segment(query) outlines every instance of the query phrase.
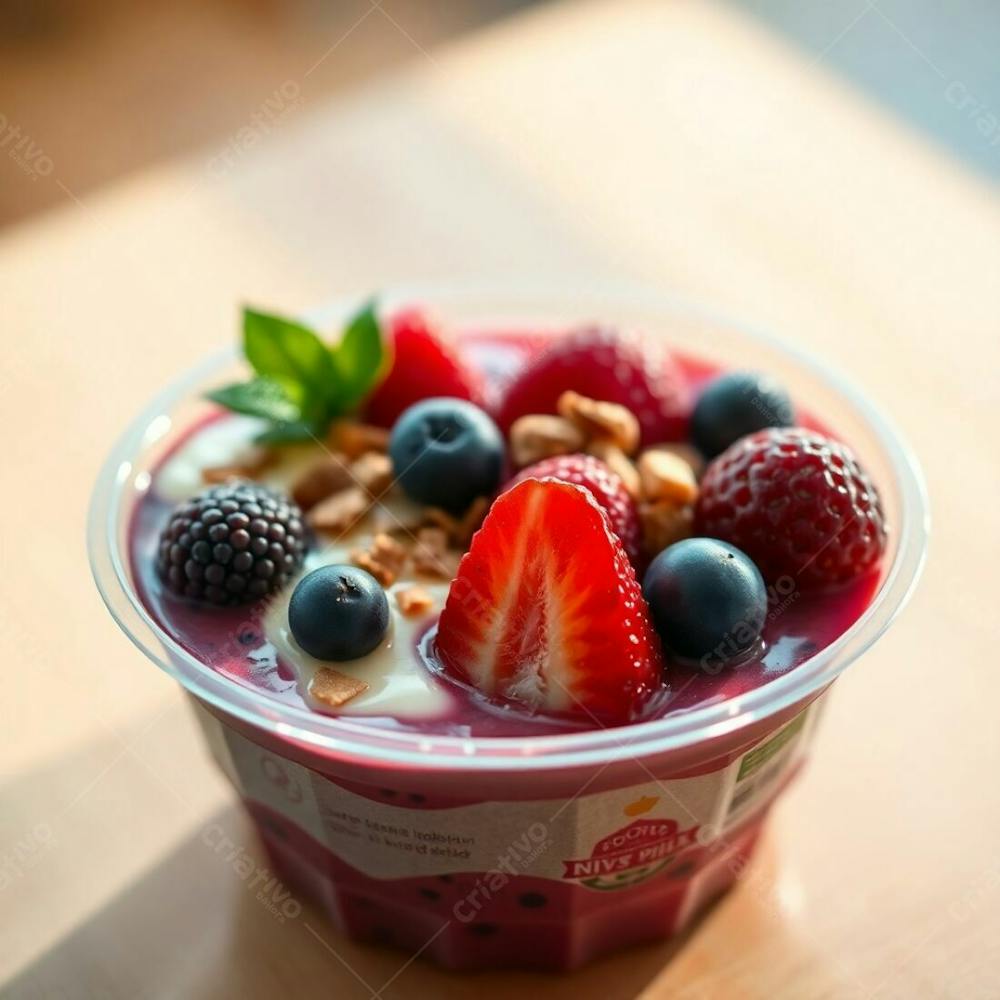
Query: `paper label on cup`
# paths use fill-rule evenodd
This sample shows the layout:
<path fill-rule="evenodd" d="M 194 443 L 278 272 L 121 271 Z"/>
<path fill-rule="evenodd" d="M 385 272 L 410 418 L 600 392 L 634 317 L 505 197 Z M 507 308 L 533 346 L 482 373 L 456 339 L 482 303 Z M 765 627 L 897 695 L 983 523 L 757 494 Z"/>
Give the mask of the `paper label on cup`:
<path fill-rule="evenodd" d="M 558 800 L 496 801 L 435 809 L 430 798 L 418 809 L 364 797 L 243 737 L 200 708 L 198 713 L 214 756 L 242 796 L 265 806 L 294 823 L 347 864 L 371 877 L 389 879 L 467 872 L 496 872 L 561 880 L 602 892 L 632 885 L 666 868 L 687 850 L 715 843 L 773 796 L 802 757 L 815 729 L 818 701 L 735 760 L 713 772 L 690 777 L 648 782 L 588 795 L 584 785 L 576 796 Z"/>

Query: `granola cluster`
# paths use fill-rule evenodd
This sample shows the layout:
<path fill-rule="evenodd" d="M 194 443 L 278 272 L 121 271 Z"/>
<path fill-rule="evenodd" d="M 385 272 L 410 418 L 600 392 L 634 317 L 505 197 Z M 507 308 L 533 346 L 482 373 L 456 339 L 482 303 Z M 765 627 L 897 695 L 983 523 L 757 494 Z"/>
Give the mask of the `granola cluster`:
<path fill-rule="evenodd" d="M 388 454 L 389 434 L 385 429 L 346 419 L 334 422 L 325 441 L 326 451 L 301 469 L 289 491 L 313 531 L 338 539 L 367 520 L 372 532 L 369 542 L 350 551 L 350 562 L 371 574 L 385 589 L 408 577 L 430 581 L 450 581 L 488 511 L 490 498 L 479 497 L 460 518 L 438 507 L 405 504 L 398 511 L 382 502 L 395 492 L 392 461 Z M 548 458 L 582 452 L 600 459 L 619 477 L 637 506 L 644 550 L 653 555 L 674 541 L 690 536 L 702 460 L 689 446 L 664 444 L 640 451 L 640 423 L 626 406 L 567 391 L 558 398 L 557 414 L 531 414 L 515 420 L 510 432 L 510 457 L 517 469 Z M 276 452 L 260 447 L 243 464 L 204 469 L 204 479 L 212 483 L 258 476 L 276 463 Z M 395 595 L 403 614 L 419 615 L 433 607 L 433 598 L 417 584 Z"/>
<path fill-rule="evenodd" d="M 420 507 L 403 519 L 393 514 L 381 503 L 393 490 L 392 461 L 386 453 L 389 437 L 383 429 L 348 421 L 334 423 L 329 438 L 330 452 L 306 469 L 295 482 L 291 491 L 314 530 L 337 537 L 348 532 L 371 514 L 375 532 L 368 544 L 351 551 L 350 562 L 368 572 L 386 589 L 408 575 L 447 582 L 454 577 L 461 555 L 484 518 L 490 502 L 485 497 L 477 499 L 460 519 L 435 507 Z M 433 603 L 426 591 L 414 586 L 396 596 L 404 614 L 417 614 L 427 610 Z"/>
<path fill-rule="evenodd" d="M 323 455 L 309 463 L 296 477 L 289 492 L 314 531 L 337 539 L 368 519 L 374 532 L 369 543 L 350 552 L 350 562 L 372 574 L 385 589 L 407 576 L 447 582 L 454 577 L 459 562 L 489 508 L 487 497 L 477 498 L 460 519 L 439 508 L 412 506 L 399 515 L 382 503 L 395 491 L 392 462 L 387 453 L 389 434 L 385 429 L 343 419 L 332 424 Z M 276 463 L 276 451 L 260 447 L 245 462 L 204 469 L 205 482 L 218 483 L 257 477 Z M 419 585 L 403 589 L 395 596 L 402 612 L 410 616 L 425 613 L 433 606 L 433 598 Z"/>
<path fill-rule="evenodd" d="M 651 555 L 692 534 L 693 513 L 698 494 L 698 478 L 704 463 L 696 450 L 684 444 L 662 444 L 639 452 L 640 426 L 634 414 L 626 407 L 616 403 L 591 399 L 573 391 L 566 391 L 558 398 L 558 415 L 529 414 L 516 420 L 510 430 L 511 455 L 515 464 L 522 468 L 548 458 L 582 452 L 598 458 L 617 474 L 636 503 L 642 528 L 644 549 Z"/>
<path fill-rule="evenodd" d="M 444 530 L 433 526 L 418 527 L 415 532 L 377 533 L 366 547 L 352 550 L 349 561 L 370 573 L 384 587 L 389 588 L 399 579 L 409 574 L 431 580 L 450 581 L 454 577 L 462 552 L 452 546 Z"/>
<path fill-rule="evenodd" d="M 366 682 L 350 676 L 331 668 L 323 667 L 316 672 L 309 686 L 309 692 L 315 699 L 332 708 L 338 708 L 369 689 L 370 685 Z"/>
<path fill-rule="evenodd" d="M 292 486 L 292 496 L 306 514 L 308 523 L 317 531 L 333 534 L 345 534 L 365 517 L 389 489 L 393 479 L 392 464 L 386 452 L 371 447 L 358 453 L 347 450 L 330 450 L 303 471 Z M 337 434 L 338 444 L 343 435 Z"/>

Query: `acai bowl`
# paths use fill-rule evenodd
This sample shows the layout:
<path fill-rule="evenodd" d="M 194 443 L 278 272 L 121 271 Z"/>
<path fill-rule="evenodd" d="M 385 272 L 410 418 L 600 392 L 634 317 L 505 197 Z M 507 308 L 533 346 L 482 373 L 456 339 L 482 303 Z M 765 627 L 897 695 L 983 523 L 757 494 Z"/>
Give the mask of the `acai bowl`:
<path fill-rule="evenodd" d="M 282 882 L 323 907 L 344 934 L 420 953 L 448 967 L 573 968 L 602 953 L 680 932 L 744 871 L 771 805 L 804 763 L 829 685 L 888 627 L 917 580 L 926 544 L 927 503 L 917 465 L 885 417 L 841 378 L 792 348 L 702 310 L 650 292 L 452 291 L 427 288 L 381 297 L 376 308 L 345 300 L 300 323 L 248 312 L 245 350 L 276 386 L 255 384 L 242 351 L 212 359 L 170 388 L 125 432 L 102 473 L 91 509 L 90 544 L 95 577 L 111 612 L 133 642 L 188 690 L 213 755 L 242 798 Z M 318 341 L 334 360 L 315 363 Z"/>

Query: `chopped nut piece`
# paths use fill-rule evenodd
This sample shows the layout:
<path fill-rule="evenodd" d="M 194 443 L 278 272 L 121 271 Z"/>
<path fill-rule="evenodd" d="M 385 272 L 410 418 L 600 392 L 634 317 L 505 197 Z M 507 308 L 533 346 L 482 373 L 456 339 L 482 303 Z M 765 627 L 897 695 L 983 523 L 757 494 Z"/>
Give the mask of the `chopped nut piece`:
<path fill-rule="evenodd" d="M 706 465 L 705 458 L 698 449 L 691 445 L 679 442 L 655 444 L 655 450 L 664 451 L 676 455 L 688 464 L 694 473 L 696 480 L 700 480 Z"/>
<path fill-rule="evenodd" d="M 444 529 L 437 527 L 424 527 L 417 532 L 417 542 L 413 551 L 413 568 L 419 573 L 450 580 L 457 570 L 458 554 L 449 550 L 447 533 Z"/>
<path fill-rule="evenodd" d="M 353 565 L 366 571 L 372 575 L 383 588 L 388 588 L 396 581 L 396 574 L 379 562 L 367 550 L 353 550 L 350 555 L 350 560 Z"/>
<path fill-rule="evenodd" d="M 355 481 L 361 486 L 374 498 L 386 491 L 392 483 L 393 475 L 392 463 L 388 456 L 371 450 L 358 458 L 351 464 L 351 472 Z"/>
<path fill-rule="evenodd" d="M 383 532 L 375 536 L 367 550 L 356 550 L 351 553 L 351 560 L 353 564 L 371 573 L 383 587 L 389 587 L 396 581 L 408 558 L 407 550 L 396 540 Z"/>
<path fill-rule="evenodd" d="M 443 552 L 448 548 L 448 540 L 446 531 L 439 527 L 422 527 L 417 534 L 417 540 L 429 548 L 436 551 Z"/>
<path fill-rule="evenodd" d="M 426 520 L 431 526 L 439 527 L 446 532 L 451 543 L 463 549 L 467 547 L 474 533 L 479 529 L 490 507 L 490 500 L 485 497 L 478 497 L 470 506 L 461 519 L 456 518 L 448 512 L 436 507 L 427 507 L 424 512 Z"/>
<path fill-rule="evenodd" d="M 639 473 L 635 466 L 625 453 L 615 445 L 605 440 L 595 440 L 588 443 L 587 452 L 602 461 L 621 478 L 627 492 L 634 498 L 638 499 L 641 494 L 641 485 Z"/>
<path fill-rule="evenodd" d="M 329 668 L 323 667 L 318 670 L 314 676 L 309 687 L 310 694 L 317 700 L 333 708 L 340 707 L 369 689 L 369 684 L 362 681 Z"/>
<path fill-rule="evenodd" d="M 311 465 L 297 478 L 292 487 L 292 497 L 303 511 L 308 511 L 322 500 L 352 485 L 352 476 L 344 455 L 340 454 L 324 455 Z"/>
<path fill-rule="evenodd" d="M 415 617 L 429 611 L 434 606 L 434 600 L 430 593 L 420 586 L 412 586 L 399 591 L 394 595 L 402 613 L 409 617 Z"/>
<path fill-rule="evenodd" d="M 212 485 L 222 484 L 232 479 L 253 479 L 274 463 L 276 457 L 272 450 L 262 448 L 257 448 L 242 461 L 218 466 L 203 468 L 202 477 L 204 483 Z"/>
<path fill-rule="evenodd" d="M 594 400 L 569 390 L 562 393 L 557 404 L 558 412 L 576 426 L 589 438 L 607 439 L 627 454 L 633 454 L 639 445 L 640 431 L 638 420 L 632 412 L 620 404 Z"/>
<path fill-rule="evenodd" d="M 245 465 L 223 465 L 203 468 L 201 473 L 203 482 L 210 485 L 219 485 L 234 479 L 251 479 L 253 474 Z"/>
<path fill-rule="evenodd" d="M 307 518 L 309 522 L 315 529 L 330 533 L 342 533 L 347 531 L 362 519 L 369 509 L 370 499 L 367 493 L 359 486 L 351 486 L 326 498 L 313 507 Z"/>
<path fill-rule="evenodd" d="M 526 415 L 516 420 L 510 428 L 511 456 L 516 466 L 523 467 L 546 458 L 581 451 L 586 439 L 580 429 L 563 417 L 548 415 Z"/>
<path fill-rule="evenodd" d="M 394 497 L 393 500 L 399 500 L 403 502 L 393 502 L 391 508 L 380 502 L 374 503 L 370 510 L 372 532 L 379 533 L 411 535 L 425 522 L 424 509 L 413 503 L 406 502 L 405 498 Z"/>
<path fill-rule="evenodd" d="M 689 505 L 679 506 L 670 500 L 657 502 L 641 502 L 638 507 L 643 533 L 644 548 L 648 555 L 653 556 L 675 542 L 691 536 L 693 521 L 693 507 Z"/>
<path fill-rule="evenodd" d="M 697 499 L 698 487 L 692 467 L 676 454 L 658 448 L 645 451 L 639 458 L 638 465 L 644 499 L 651 501 L 668 500 L 678 504 L 691 504 Z"/>
<path fill-rule="evenodd" d="M 448 534 L 443 528 L 435 527 L 421 528 L 417 533 L 417 544 L 421 549 L 422 554 L 442 555 L 448 551 Z"/>
<path fill-rule="evenodd" d="M 425 519 L 429 526 L 436 527 L 446 532 L 450 540 L 454 539 L 461 530 L 461 522 L 448 512 L 440 508 L 434 507 L 427 507 L 424 512 Z"/>
<path fill-rule="evenodd" d="M 386 565 L 397 572 L 401 570 L 408 557 L 407 549 L 400 543 L 385 533 L 381 533 L 373 539 L 372 551 L 373 555 Z"/>
<path fill-rule="evenodd" d="M 361 456 L 367 452 L 373 451 L 384 453 L 388 450 L 389 430 L 351 420 L 338 420 L 331 425 L 327 440 L 330 448 L 343 453 L 352 460 Z"/>
<path fill-rule="evenodd" d="M 485 497 L 479 497 L 473 501 L 463 517 L 460 526 L 460 534 L 454 539 L 463 549 L 467 548 L 473 536 L 482 525 L 491 505 L 489 498 Z"/>

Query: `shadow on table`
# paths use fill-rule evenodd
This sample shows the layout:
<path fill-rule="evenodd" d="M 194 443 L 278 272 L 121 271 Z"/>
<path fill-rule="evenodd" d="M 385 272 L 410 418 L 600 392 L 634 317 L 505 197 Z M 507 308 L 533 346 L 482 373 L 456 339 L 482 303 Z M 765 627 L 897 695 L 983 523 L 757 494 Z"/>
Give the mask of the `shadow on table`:
<path fill-rule="evenodd" d="M 607 1000 L 627 1000 L 640 994 L 687 941 L 687 936 L 666 944 L 634 949 L 570 975 L 558 976 L 523 973 L 459 974 L 440 971 L 422 960 L 410 962 L 402 952 L 353 944 L 336 934 L 314 908 L 305 905 L 291 920 L 275 913 L 274 903 L 259 897 L 246 872 L 253 866 L 267 867 L 266 857 L 240 808 L 234 805 L 212 814 L 168 855 L 15 976 L 2 991 L 5 998 L 119 997 L 248 998 L 282 996 L 331 996 L 351 1000 L 385 994 L 397 997 L 460 997 L 475 991 L 478 1000 L 542 991 L 551 1000 L 583 1000 L 591 996 Z M 241 866 L 217 853 L 205 832 L 220 830 L 240 848 Z"/>

